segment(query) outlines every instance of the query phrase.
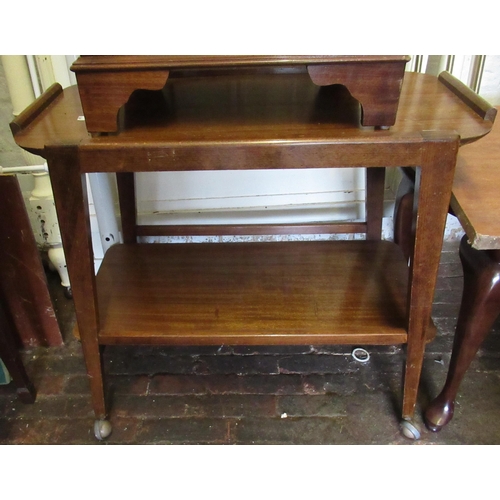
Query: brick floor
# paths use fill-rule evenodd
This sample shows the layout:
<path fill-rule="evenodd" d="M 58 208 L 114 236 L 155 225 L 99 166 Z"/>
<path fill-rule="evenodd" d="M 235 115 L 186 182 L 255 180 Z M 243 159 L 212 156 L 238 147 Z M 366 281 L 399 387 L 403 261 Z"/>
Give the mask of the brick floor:
<path fill-rule="evenodd" d="M 62 348 L 29 348 L 23 354 L 27 370 L 37 389 L 37 399 L 34 405 L 26 405 L 17 400 L 13 386 L 0 386 L 0 444 L 377 444 L 500 444 L 500 386 L 500 321 L 494 328 L 463 382 L 453 422 L 438 434 L 431 433 L 422 426 L 422 438 L 416 443 L 401 437 L 399 426 L 402 380 L 405 352 L 401 346 L 368 347 L 372 359 L 366 364 L 357 363 L 351 356 L 353 346 L 334 346 L 142 347 L 118 346 L 106 348 L 104 358 L 113 432 L 105 442 L 98 442 L 93 435 L 93 418 L 88 384 L 79 342 L 72 337 L 74 315 L 71 302 L 64 297 L 56 276 L 49 275 L 50 287 L 66 342 Z M 438 393 L 445 379 L 461 293 L 462 282 L 456 244 L 446 244 L 443 251 L 433 311 L 434 320 L 438 327 L 438 336 L 426 349 L 416 420 L 421 424 L 421 410 Z"/>

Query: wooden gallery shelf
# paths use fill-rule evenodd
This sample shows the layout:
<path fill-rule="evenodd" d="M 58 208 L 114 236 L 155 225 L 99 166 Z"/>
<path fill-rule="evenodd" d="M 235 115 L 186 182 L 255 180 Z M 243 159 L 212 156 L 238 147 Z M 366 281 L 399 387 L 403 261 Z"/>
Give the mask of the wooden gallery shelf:
<path fill-rule="evenodd" d="M 407 341 L 406 304 L 408 268 L 399 247 L 389 242 L 335 241 L 331 242 L 311 242 L 207 244 L 146 244 L 116 245 L 107 252 L 97 276 L 97 287 L 100 321 L 99 344 L 247 344 L 399 344 Z"/>

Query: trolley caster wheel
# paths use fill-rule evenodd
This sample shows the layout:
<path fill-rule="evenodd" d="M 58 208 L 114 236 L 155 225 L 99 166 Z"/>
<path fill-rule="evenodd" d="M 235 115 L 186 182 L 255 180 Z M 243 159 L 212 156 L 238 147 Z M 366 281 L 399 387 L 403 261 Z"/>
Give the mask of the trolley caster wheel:
<path fill-rule="evenodd" d="M 108 437 L 111 433 L 112 432 L 112 428 L 111 423 L 107 420 L 96 420 L 94 426 L 94 433 L 97 440 L 102 441 Z"/>
<path fill-rule="evenodd" d="M 73 298 L 72 291 L 71 287 L 69 286 L 70 287 L 66 287 L 64 291 L 64 295 L 67 299 L 71 299 Z"/>
<path fill-rule="evenodd" d="M 408 420 L 403 420 L 401 424 L 401 432 L 403 436 L 407 438 L 412 440 L 416 440 L 420 439 L 421 435 L 419 428 Z"/>

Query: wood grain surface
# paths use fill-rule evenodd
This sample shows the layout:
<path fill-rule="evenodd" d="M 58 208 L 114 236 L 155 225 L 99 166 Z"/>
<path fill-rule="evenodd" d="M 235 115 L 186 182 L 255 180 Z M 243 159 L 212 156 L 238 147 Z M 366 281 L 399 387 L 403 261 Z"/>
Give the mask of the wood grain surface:
<path fill-rule="evenodd" d="M 406 342 L 406 293 L 408 269 L 398 246 L 388 242 L 345 241 L 341 242 L 310 242 L 164 245 L 156 244 L 116 245 L 107 252 L 97 277 L 101 327 L 99 335 L 99 343 L 222 344 L 336 344 L 341 343 L 392 344 Z"/>
<path fill-rule="evenodd" d="M 155 157 L 154 151 L 143 157 L 141 169 L 152 168 L 168 170 L 184 169 L 237 168 L 238 158 L 249 160 L 264 147 L 268 153 L 259 157 L 272 168 L 276 164 L 275 151 L 285 146 L 302 155 L 294 162 L 295 168 L 315 167 L 307 156 L 307 151 L 343 140 L 347 141 L 388 142 L 426 130 L 456 130 L 463 144 L 476 140 L 490 131 L 491 123 L 472 111 L 467 104 L 436 78 L 430 75 L 407 73 L 403 84 L 396 123 L 389 131 L 379 130 L 375 136 L 372 127 L 360 126 L 360 104 L 341 86 L 319 88 L 312 83 L 307 75 L 262 75 L 258 77 L 234 76 L 206 79 L 170 79 L 163 92 L 144 91 L 132 96 L 122 117 L 125 128 L 117 135 L 91 137 L 80 119 L 83 114 L 77 87 L 66 88 L 42 114 L 14 136 L 18 145 L 43 157 L 46 144 L 80 144 L 88 158 L 87 170 L 115 171 L 125 168 L 130 150 L 157 145 L 163 152 L 161 158 Z M 207 148 L 215 145 L 228 150 L 227 155 L 220 151 L 218 165 L 203 160 Z M 118 148 L 123 151 L 123 165 L 107 165 L 105 158 L 106 151 L 115 152 Z M 174 154 L 192 157 L 192 164 L 188 166 L 175 158 Z M 316 163 L 328 165 L 324 150 L 316 155 Z M 247 168 L 263 168 L 263 164 L 247 161 Z M 102 159 L 96 163 L 98 154 Z"/>

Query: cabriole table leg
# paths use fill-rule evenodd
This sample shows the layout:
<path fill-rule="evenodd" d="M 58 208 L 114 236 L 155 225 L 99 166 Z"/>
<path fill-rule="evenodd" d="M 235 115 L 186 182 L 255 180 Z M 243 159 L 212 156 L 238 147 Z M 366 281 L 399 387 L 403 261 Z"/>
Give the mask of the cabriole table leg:
<path fill-rule="evenodd" d="M 431 403 L 425 412 L 424 419 L 426 426 L 432 431 L 437 432 L 450 422 L 453 417 L 455 401 L 460 384 L 478 350 L 500 312 L 500 251 L 477 250 L 472 248 L 464 235 L 460 245 L 460 254 L 464 275 L 464 288 L 448 375 L 442 391 Z"/>

